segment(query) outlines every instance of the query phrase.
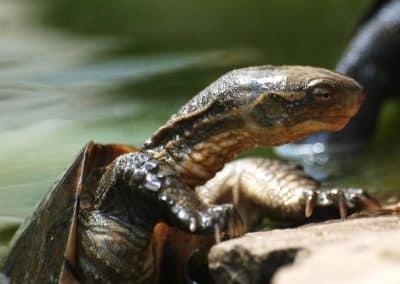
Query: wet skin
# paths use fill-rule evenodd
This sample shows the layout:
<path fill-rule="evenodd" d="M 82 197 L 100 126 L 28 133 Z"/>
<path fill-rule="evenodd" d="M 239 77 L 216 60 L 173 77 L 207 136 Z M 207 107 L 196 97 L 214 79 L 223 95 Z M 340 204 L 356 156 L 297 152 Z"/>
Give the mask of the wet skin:
<path fill-rule="evenodd" d="M 78 260 L 73 275 L 80 281 L 86 283 L 129 282 L 133 283 L 154 282 L 158 281 L 159 261 L 155 247 L 155 227 L 161 222 L 191 235 L 213 235 L 217 230 L 220 238 L 232 238 L 240 235 L 256 223 L 254 216 L 246 213 L 246 204 L 256 204 L 259 212 L 275 218 L 294 220 L 305 220 L 322 207 L 338 207 L 341 216 L 345 217 L 347 210 L 377 206 L 362 189 L 324 189 L 298 167 L 262 159 L 248 159 L 228 163 L 240 152 L 262 146 L 272 146 L 295 141 L 315 132 L 324 130 L 335 131 L 343 128 L 359 109 L 364 97 L 360 85 L 351 78 L 320 68 L 297 66 L 260 66 L 235 70 L 224 75 L 190 100 L 144 143 L 137 151 L 119 155 L 100 172 L 93 192 L 83 189 L 91 198 L 85 199 L 81 193 L 77 216 L 76 243 L 67 253 L 73 253 Z M 17 261 L 15 255 L 6 261 L 6 274 L 11 276 L 13 267 L 7 264 Z"/>
<path fill-rule="evenodd" d="M 353 80 L 326 70 L 308 67 L 281 67 L 264 66 L 235 70 L 222 77 L 192 99 L 148 140 L 138 152 L 120 156 L 108 168 L 102 179 L 92 206 L 80 214 L 79 234 L 80 238 L 79 252 L 80 268 L 88 281 L 113 279 L 143 281 L 152 278 L 153 271 L 150 241 L 154 226 L 161 221 L 185 231 L 197 234 L 212 233 L 216 227 L 222 232 L 227 232 L 231 237 L 240 234 L 240 220 L 232 204 L 212 205 L 203 202 L 193 189 L 209 180 L 230 160 L 242 151 L 256 147 L 276 145 L 293 141 L 316 131 L 341 129 L 358 110 L 363 98 L 361 87 Z M 279 216 L 279 211 L 292 212 L 286 216 L 300 218 L 313 211 L 306 208 L 307 199 L 312 200 L 308 207 L 320 206 L 316 188 L 310 188 L 300 193 L 296 192 L 297 199 L 286 206 L 276 206 L 275 214 Z M 268 203 L 269 208 L 286 197 L 281 193 L 274 202 Z M 99 223 L 104 226 L 99 232 Z"/>

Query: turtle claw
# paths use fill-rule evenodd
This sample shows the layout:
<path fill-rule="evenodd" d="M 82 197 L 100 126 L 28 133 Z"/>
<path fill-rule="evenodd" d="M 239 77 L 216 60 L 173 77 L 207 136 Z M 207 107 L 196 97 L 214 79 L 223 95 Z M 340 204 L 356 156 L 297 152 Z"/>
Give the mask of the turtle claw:
<path fill-rule="evenodd" d="M 239 214 L 238 214 L 236 210 L 234 210 L 232 215 L 228 222 L 227 231 L 228 238 L 235 238 L 241 236 L 245 233 L 245 229 L 243 221 Z"/>
<path fill-rule="evenodd" d="M 348 213 L 348 210 L 346 202 L 345 196 L 342 190 L 340 190 L 338 191 L 337 200 L 337 204 L 339 211 L 340 218 L 343 220 L 347 217 Z"/>
<path fill-rule="evenodd" d="M 308 191 L 305 193 L 306 197 L 305 206 L 305 217 L 310 218 L 316 207 L 329 207 L 336 206 L 338 210 L 341 219 L 346 219 L 350 210 L 354 212 L 365 209 L 377 209 L 381 207 L 378 201 L 370 196 L 367 192 L 362 189 L 358 188 L 334 188 L 330 189 L 321 189 L 314 191 Z"/>
<path fill-rule="evenodd" d="M 224 204 L 210 207 L 206 212 L 200 213 L 199 217 L 199 230 L 206 232 L 214 231 L 216 238 L 217 243 L 223 239 L 228 239 L 237 237 L 243 235 L 244 231 L 244 227 L 243 222 L 240 216 L 235 209 L 232 204 Z"/>
<path fill-rule="evenodd" d="M 166 209 L 169 214 L 166 214 L 165 222 L 170 225 L 178 227 L 183 230 L 191 233 L 200 234 L 210 234 L 215 233 L 216 239 L 217 242 L 223 239 L 236 237 L 242 235 L 244 232 L 244 228 L 243 223 L 233 204 L 226 204 L 206 206 L 200 201 L 193 191 L 185 190 L 178 188 L 164 190 L 159 196 L 159 200 L 164 204 Z"/>
<path fill-rule="evenodd" d="M 305 212 L 305 217 L 308 218 L 312 216 L 316 203 L 316 198 L 317 196 L 315 191 L 310 190 L 305 192 L 306 197 Z"/>

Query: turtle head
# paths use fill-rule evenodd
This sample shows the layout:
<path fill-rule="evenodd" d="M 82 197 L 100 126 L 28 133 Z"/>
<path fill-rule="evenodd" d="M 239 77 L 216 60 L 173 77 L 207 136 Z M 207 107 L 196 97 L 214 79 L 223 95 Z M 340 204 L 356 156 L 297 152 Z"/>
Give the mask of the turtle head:
<path fill-rule="evenodd" d="M 283 66 L 275 67 L 263 76 L 262 72 L 258 72 L 259 76 L 255 76 L 254 69 L 249 69 L 252 80 L 248 84 L 249 95 L 250 99 L 247 106 L 243 106 L 243 114 L 245 114 L 247 124 L 254 132 L 267 137 L 269 145 L 276 145 L 291 142 L 320 131 L 337 131 L 343 128 L 358 111 L 364 98 L 362 88 L 355 80 L 340 74 L 320 68 L 301 66 Z"/>
<path fill-rule="evenodd" d="M 234 70 L 224 75 L 193 98 L 186 104 L 144 144 L 142 149 L 157 159 L 163 159 L 171 165 L 185 178 L 185 182 L 193 186 L 201 184 L 213 176 L 227 162 L 240 152 L 261 146 L 274 146 L 295 141 L 316 132 L 329 130 L 334 131 L 343 128 L 350 119 L 358 111 L 363 99 L 362 89 L 358 83 L 350 78 L 324 69 L 304 66 L 259 66 Z"/>
<path fill-rule="evenodd" d="M 321 68 L 305 66 L 271 66 L 267 65 L 237 69 L 224 75 L 193 98 L 186 104 L 162 127 L 158 130 L 144 146 L 150 148 L 166 145 L 178 136 L 184 138 L 193 145 L 207 140 L 220 139 L 225 135 L 234 135 L 236 140 L 240 140 L 241 136 L 249 137 L 245 148 L 250 147 L 279 145 L 296 141 L 316 132 L 325 131 L 336 131 L 342 129 L 357 112 L 361 105 L 364 97 L 362 87 L 354 80 L 346 76 Z"/>

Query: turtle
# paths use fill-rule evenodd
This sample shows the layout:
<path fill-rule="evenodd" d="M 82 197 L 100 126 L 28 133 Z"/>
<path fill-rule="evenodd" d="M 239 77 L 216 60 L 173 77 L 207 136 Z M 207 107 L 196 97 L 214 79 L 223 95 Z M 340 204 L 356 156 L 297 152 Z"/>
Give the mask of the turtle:
<path fill-rule="evenodd" d="M 167 245 L 179 252 L 177 274 L 185 265 L 185 260 L 194 248 L 209 246 L 218 241 L 236 237 L 253 228 L 261 216 L 283 219 L 304 221 L 326 208 L 332 208 L 345 217 L 348 210 L 355 211 L 379 206 L 375 199 L 362 189 L 348 188 L 324 188 L 298 166 L 262 158 L 249 158 L 230 161 L 243 151 L 263 146 L 273 146 L 294 141 L 321 130 L 336 131 L 344 127 L 359 109 L 364 97 L 362 87 L 353 79 L 326 69 L 307 66 L 278 66 L 264 65 L 233 70 L 222 76 L 190 100 L 162 126 L 139 148 L 120 144 L 102 145 L 91 142 L 84 146 L 70 167 L 39 204 L 32 217 L 28 219 L 13 239 L 9 252 L 3 263 L 1 270 L 12 283 L 155 283 L 160 282 L 161 264 L 169 259 L 163 259 L 163 250 Z"/>

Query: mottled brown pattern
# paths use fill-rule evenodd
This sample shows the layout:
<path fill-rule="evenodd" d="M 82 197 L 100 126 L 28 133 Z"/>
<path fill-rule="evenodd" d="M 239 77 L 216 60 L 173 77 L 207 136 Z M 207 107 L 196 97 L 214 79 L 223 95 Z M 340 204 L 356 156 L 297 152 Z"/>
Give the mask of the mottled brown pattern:
<path fill-rule="evenodd" d="M 250 229 L 263 213 L 276 218 L 304 219 L 321 207 L 339 207 L 342 216 L 347 210 L 375 203 L 360 189 L 321 189 L 318 184 L 297 167 L 261 159 L 227 163 L 242 151 L 262 146 L 270 146 L 290 142 L 315 132 L 325 130 L 337 130 L 343 127 L 359 108 L 363 97 L 361 88 L 354 80 L 324 69 L 300 66 L 261 66 L 235 70 L 223 76 L 187 103 L 138 150 L 126 146 L 89 144 L 49 195 L 42 202 L 13 245 L 2 269 L 13 283 L 35 281 L 52 283 L 72 279 L 84 283 L 147 283 L 160 281 L 164 244 L 177 253 L 177 281 L 184 281 L 187 259 L 193 249 L 210 246 L 217 239 L 233 238 L 243 233 L 243 225 Z M 213 180 L 213 176 L 226 164 L 224 168 Z M 258 210 L 251 210 L 254 203 Z"/>

